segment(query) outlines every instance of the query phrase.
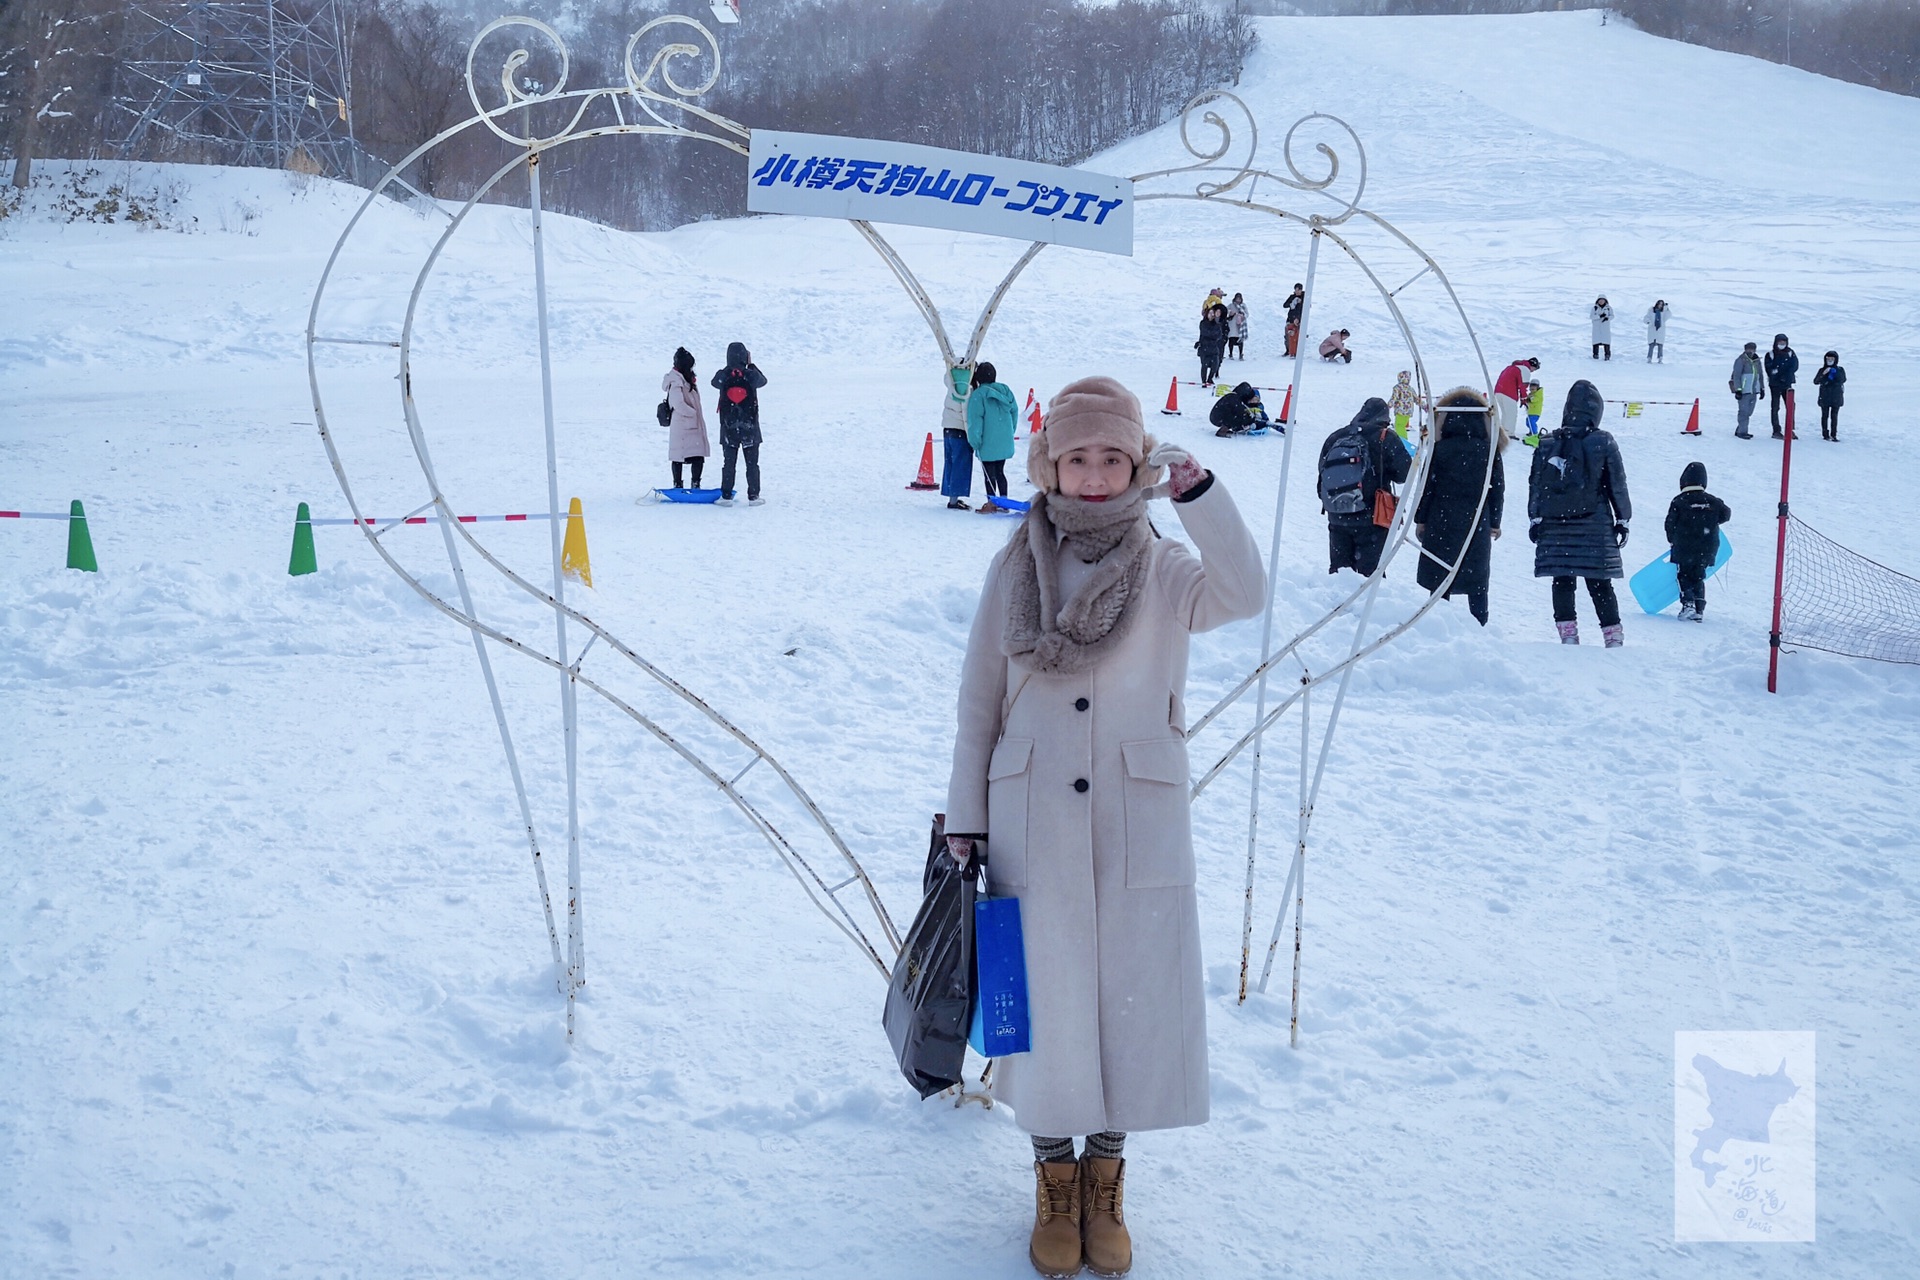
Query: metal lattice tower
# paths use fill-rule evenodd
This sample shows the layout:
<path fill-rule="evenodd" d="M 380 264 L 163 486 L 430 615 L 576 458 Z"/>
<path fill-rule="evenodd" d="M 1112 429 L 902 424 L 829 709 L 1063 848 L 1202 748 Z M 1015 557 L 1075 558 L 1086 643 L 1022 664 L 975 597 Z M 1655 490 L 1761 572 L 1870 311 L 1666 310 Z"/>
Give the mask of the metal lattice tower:
<path fill-rule="evenodd" d="M 286 167 L 351 179 L 357 170 L 345 42 L 336 0 L 138 0 L 129 6 L 124 51 L 117 67 L 114 98 L 115 143 L 122 158 L 181 159 L 248 166 Z"/>

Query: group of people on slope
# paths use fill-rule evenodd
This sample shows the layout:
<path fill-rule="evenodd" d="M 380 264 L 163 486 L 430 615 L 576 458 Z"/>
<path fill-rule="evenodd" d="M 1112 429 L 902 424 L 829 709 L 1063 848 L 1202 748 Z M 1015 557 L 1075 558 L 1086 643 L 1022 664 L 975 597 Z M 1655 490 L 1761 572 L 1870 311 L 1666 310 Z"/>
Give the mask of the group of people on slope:
<path fill-rule="evenodd" d="M 999 381 L 994 364 L 982 360 L 970 371 L 964 367 L 952 367 L 942 416 L 944 460 L 941 488 L 950 509 L 969 510 L 974 460 L 979 458 L 986 497 L 977 510 L 986 515 L 1010 509 L 995 500 L 1009 496 L 1005 465 L 1014 453 L 1018 412 L 1011 388 Z"/>
<path fill-rule="evenodd" d="M 1785 333 L 1778 333 L 1765 357 L 1758 356 L 1756 343 L 1747 341 L 1741 354 L 1735 358 L 1728 386 L 1737 403 L 1736 437 L 1751 439 L 1750 418 L 1763 390 L 1769 395 L 1772 438 L 1781 439 L 1792 426 L 1792 403 L 1800 362 Z M 1814 374 L 1823 440 L 1837 441 L 1838 413 L 1844 402 L 1845 369 L 1840 365 L 1837 350 L 1825 352 L 1820 368 Z M 1781 405 L 1787 405 L 1787 428 L 1782 428 Z"/>
<path fill-rule="evenodd" d="M 749 506 L 763 506 L 759 458 L 762 436 L 759 418 L 758 390 L 768 383 L 743 343 L 733 342 L 728 345 L 726 365 L 713 374 L 709 385 L 718 392 L 716 406 L 724 455 L 720 495 L 715 505 L 732 506 L 735 502 L 736 463 L 741 452 L 746 457 L 747 498 Z M 672 368 L 664 375 L 661 386 L 664 398 L 658 408 L 658 421 L 668 429 L 668 449 L 674 488 L 699 490 L 705 461 L 712 453 L 706 418 L 701 403 L 693 355 L 682 346 L 673 355 Z"/>
<path fill-rule="evenodd" d="M 1550 579 L 1555 626 L 1563 643 L 1579 644 L 1576 605 L 1578 584 L 1584 579 L 1608 648 L 1623 645 L 1624 631 L 1613 581 L 1624 576 L 1621 551 L 1627 540 L 1632 509 L 1621 451 L 1613 436 L 1600 427 L 1605 401 L 1591 382 L 1580 380 L 1569 390 L 1559 428 L 1541 437 L 1531 465 L 1528 486 L 1528 533 L 1535 546 L 1535 576 Z M 1488 621 L 1491 544 L 1501 536 L 1506 484 L 1502 455 L 1512 434 L 1500 425 L 1497 408 L 1470 387 L 1448 391 L 1435 405 L 1431 459 L 1412 523 L 1421 546 L 1416 578 L 1423 589 L 1467 596 L 1470 612 L 1483 625 Z M 1329 435 L 1320 452 L 1318 489 L 1329 530 L 1329 573 L 1349 569 L 1369 577 L 1378 566 L 1397 505 L 1394 487 L 1407 481 L 1412 462 L 1404 443 L 1395 437 L 1389 402 L 1370 397 L 1348 424 Z M 1731 517 L 1726 504 L 1706 491 L 1705 464 L 1693 461 L 1684 471 L 1664 525 L 1681 592 L 1682 620 L 1702 621 L 1705 607 L 1705 577 L 1719 550 L 1719 527 Z"/>
<path fill-rule="evenodd" d="M 1647 363 L 1663 363 L 1669 323 L 1671 314 L 1669 305 L 1662 299 L 1656 301 L 1643 317 L 1646 328 Z M 1591 359 L 1610 361 L 1612 344 L 1611 329 L 1614 313 L 1609 301 L 1604 295 L 1597 298 L 1591 309 Z"/>
<path fill-rule="evenodd" d="M 1199 331 L 1194 347 L 1200 361 L 1200 383 L 1207 387 L 1213 386 L 1225 358 L 1234 357 L 1244 361 L 1248 334 L 1249 312 L 1243 294 L 1236 292 L 1230 301 L 1226 300 L 1223 289 L 1215 286 L 1203 301 Z"/>

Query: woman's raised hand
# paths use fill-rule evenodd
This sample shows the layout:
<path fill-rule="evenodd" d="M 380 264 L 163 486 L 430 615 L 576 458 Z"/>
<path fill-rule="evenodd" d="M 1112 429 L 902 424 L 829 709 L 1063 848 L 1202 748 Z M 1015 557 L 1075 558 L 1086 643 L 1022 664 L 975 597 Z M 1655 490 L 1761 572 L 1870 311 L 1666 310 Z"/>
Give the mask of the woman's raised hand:
<path fill-rule="evenodd" d="M 1168 476 L 1168 487 L 1173 497 L 1179 498 L 1196 486 L 1205 478 L 1207 473 L 1183 447 L 1169 443 L 1162 443 L 1157 446 L 1147 460 L 1150 465 L 1166 467 Z"/>

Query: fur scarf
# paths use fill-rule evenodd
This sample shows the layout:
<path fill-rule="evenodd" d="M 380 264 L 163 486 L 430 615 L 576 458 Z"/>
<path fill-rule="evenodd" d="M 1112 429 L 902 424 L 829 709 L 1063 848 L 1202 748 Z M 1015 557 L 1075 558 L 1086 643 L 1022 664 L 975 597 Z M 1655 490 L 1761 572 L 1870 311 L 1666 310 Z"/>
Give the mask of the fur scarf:
<path fill-rule="evenodd" d="M 1092 669 L 1125 639 L 1137 615 L 1154 533 L 1147 517 L 1145 491 L 1138 485 L 1111 501 L 1093 503 L 1051 492 L 1038 496 L 1010 542 L 1003 567 L 1007 605 L 1003 652 L 1035 673 L 1071 675 Z M 1061 544 L 1095 570 L 1071 600 L 1060 601 L 1057 555 Z"/>

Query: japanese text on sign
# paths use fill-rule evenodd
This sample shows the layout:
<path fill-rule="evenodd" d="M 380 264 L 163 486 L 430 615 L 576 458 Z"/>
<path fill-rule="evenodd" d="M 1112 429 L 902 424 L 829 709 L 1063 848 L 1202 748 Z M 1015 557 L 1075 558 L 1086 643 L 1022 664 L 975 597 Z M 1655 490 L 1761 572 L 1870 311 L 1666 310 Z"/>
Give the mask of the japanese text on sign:
<path fill-rule="evenodd" d="M 1131 255 L 1133 185 L 1127 180 L 1080 170 L 892 142 L 758 131 L 752 137 L 748 191 L 750 211 L 805 214 L 938 227 L 1027 240 L 1038 240 Z"/>

